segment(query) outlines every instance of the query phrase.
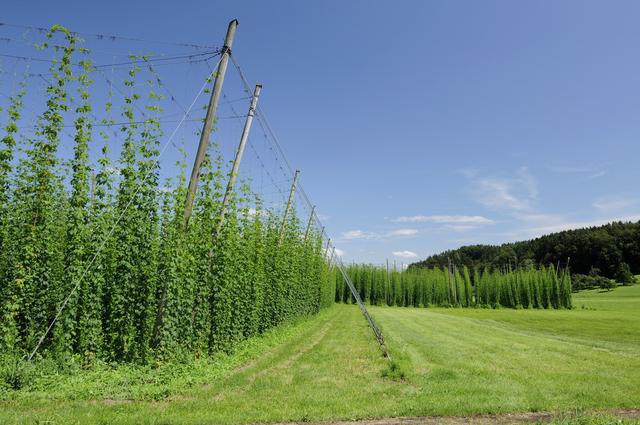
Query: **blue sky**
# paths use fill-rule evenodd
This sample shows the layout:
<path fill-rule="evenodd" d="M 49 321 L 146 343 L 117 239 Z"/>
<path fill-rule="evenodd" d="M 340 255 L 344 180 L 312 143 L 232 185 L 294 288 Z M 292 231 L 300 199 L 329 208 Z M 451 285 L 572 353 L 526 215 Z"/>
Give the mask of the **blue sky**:
<path fill-rule="evenodd" d="M 233 52 L 251 81 L 265 84 L 261 103 L 292 164 L 302 171 L 302 181 L 345 260 L 410 262 L 445 249 L 473 243 L 498 243 L 529 238 L 554 231 L 621 219 L 640 220 L 640 53 L 640 3 L 632 1 L 443 1 L 293 1 L 95 2 L 52 1 L 11 2 L 0 11 L 1 22 L 42 26 L 60 23 L 80 32 L 110 33 L 161 40 L 218 45 L 231 18 L 240 19 Z M 195 86 L 186 83 L 190 76 L 169 70 L 163 76 L 187 104 L 200 80 L 194 76 Z M 234 146 L 234 131 L 221 128 L 220 144 Z M 197 140 L 186 138 L 187 151 L 194 152 Z M 169 150 L 168 159 L 174 160 L 178 153 Z"/>

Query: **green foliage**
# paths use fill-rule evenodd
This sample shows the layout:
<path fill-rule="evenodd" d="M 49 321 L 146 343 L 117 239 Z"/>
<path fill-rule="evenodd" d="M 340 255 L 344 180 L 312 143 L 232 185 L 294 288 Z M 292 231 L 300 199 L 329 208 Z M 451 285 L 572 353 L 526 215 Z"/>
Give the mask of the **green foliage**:
<path fill-rule="evenodd" d="M 600 288 L 609 290 L 615 288 L 616 284 L 614 280 L 598 275 L 596 270 L 595 272 L 588 275 L 577 274 L 573 275 L 571 280 L 572 290 L 575 291 Z"/>
<path fill-rule="evenodd" d="M 388 305 L 422 307 L 436 306 L 451 307 L 568 308 L 572 308 L 571 295 L 571 276 L 566 269 L 557 273 L 553 265 L 539 269 L 531 268 L 507 269 L 502 271 L 486 268 L 481 272 L 477 269 L 471 274 L 465 266 L 461 269 L 453 265 L 446 268 L 414 268 L 404 271 L 392 270 L 371 265 L 352 265 L 347 267 L 347 271 L 364 301 L 372 305 Z M 337 280 L 335 298 L 336 302 L 352 302 L 342 282 Z"/>
<path fill-rule="evenodd" d="M 234 351 L 240 342 L 285 322 L 312 315 L 333 303 L 336 279 L 323 254 L 319 232 L 305 232 L 294 209 L 285 217 L 282 211 L 265 209 L 259 196 L 251 192 L 249 182 L 240 182 L 220 223 L 223 190 L 229 177 L 227 164 L 214 143 L 204 163 L 192 218 L 186 229 L 182 221 L 186 192 L 185 162 L 183 157 L 178 178 L 160 184 L 160 143 L 163 136 L 159 120 L 164 99 L 156 92 L 158 80 L 142 81 L 140 69 L 133 65 L 124 81 L 112 83 L 123 98 L 115 100 L 110 86 L 106 105 L 94 108 L 93 70 L 89 52 L 80 46 L 80 40 L 63 27 L 53 26 L 41 48 L 54 54 L 44 108 L 37 119 L 35 133 L 19 127 L 25 86 L 9 100 L 0 148 L 0 354 L 19 359 L 30 352 L 51 323 L 52 327 L 40 346 L 39 355 L 46 360 L 81 363 L 83 367 L 110 361 L 146 364 Z M 115 124 L 112 114 L 121 114 L 121 146 L 105 131 L 94 134 L 94 112 L 103 111 L 102 128 Z M 70 122 L 74 128 L 72 158 L 66 164 L 58 150 L 63 128 Z M 10 388 L 22 385 L 21 369 L 3 360 L 1 372 Z M 112 163 L 109 151 L 120 152 L 119 160 Z M 98 158 L 90 158 L 93 148 L 102 150 Z"/>
<path fill-rule="evenodd" d="M 607 280 L 606 278 L 601 280 L 599 285 L 600 289 L 608 291 L 615 289 L 617 286 L 616 282 L 614 280 L 608 279 Z"/>
<path fill-rule="evenodd" d="M 614 279 L 618 282 L 625 284 L 635 284 L 635 277 L 632 273 L 628 264 L 622 261 L 618 266 L 614 276 Z"/>
<path fill-rule="evenodd" d="M 19 390 L 28 385 L 33 381 L 35 373 L 35 369 L 34 365 L 14 355 L 6 354 L 0 356 L 0 394 L 6 391 L 15 390 Z"/>

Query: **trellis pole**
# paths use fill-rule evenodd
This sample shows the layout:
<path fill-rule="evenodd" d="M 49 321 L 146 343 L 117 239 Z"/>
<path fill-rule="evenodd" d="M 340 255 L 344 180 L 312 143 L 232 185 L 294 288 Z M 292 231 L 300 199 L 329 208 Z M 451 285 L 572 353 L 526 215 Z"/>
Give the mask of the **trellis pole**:
<path fill-rule="evenodd" d="M 215 80 L 201 134 L 197 152 L 192 171 L 186 196 L 185 206 L 183 216 L 183 227 L 186 229 L 193 210 L 193 205 L 200 177 L 202 164 L 205 158 L 208 149 L 210 136 L 213 126 L 221 93 L 222 87 L 235 34 L 238 22 L 235 18 L 229 23 L 223 47 L 221 53 L 221 58 L 219 62 L 215 76 Z"/>
<path fill-rule="evenodd" d="M 308 238 L 309 233 L 312 225 L 315 213 L 315 205 L 312 207 L 310 215 L 305 232 L 304 241 L 306 242 Z"/>
<path fill-rule="evenodd" d="M 280 231 L 280 238 L 279 243 L 281 244 L 284 237 L 284 232 L 288 215 L 290 211 L 293 201 L 296 189 L 297 180 L 299 176 L 300 172 L 299 170 L 295 170 L 294 176 L 290 190 L 289 196 L 283 218 Z"/>
<path fill-rule="evenodd" d="M 216 234 L 218 234 L 222 228 L 226 212 L 237 178 L 239 168 L 248 139 L 252 123 L 255 113 L 259 96 L 262 88 L 258 83 L 255 87 L 251 102 L 242 133 L 240 142 L 237 149 L 228 183 L 224 195 L 221 207 L 220 215 L 218 223 L 216 227 Z"/>

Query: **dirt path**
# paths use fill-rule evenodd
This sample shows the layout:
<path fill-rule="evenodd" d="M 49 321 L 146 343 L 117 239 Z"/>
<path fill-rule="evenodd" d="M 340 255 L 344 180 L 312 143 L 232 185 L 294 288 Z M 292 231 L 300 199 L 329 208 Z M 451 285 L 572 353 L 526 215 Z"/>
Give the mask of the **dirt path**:
<path fill-rule="evenodd" d="M 314 425 L 435 425 L 496 424 L 503 425 L 539 422 L 547 422 L 559 415 L 546 412 L 529 412 L 527 413 L 499 414 L 491 414 L 467 416 L 417 417 L 391 418 L 349 421 L 309 422 L 295 422 L 279 423 L 274 425 L 293 425 L 297 424 Z M 627 419 L 638 419 L 640 424 L 640 409 L 615 409 L 611 410 L 600 411 L 591 413 L 599 413 L 611 415 Z"/>

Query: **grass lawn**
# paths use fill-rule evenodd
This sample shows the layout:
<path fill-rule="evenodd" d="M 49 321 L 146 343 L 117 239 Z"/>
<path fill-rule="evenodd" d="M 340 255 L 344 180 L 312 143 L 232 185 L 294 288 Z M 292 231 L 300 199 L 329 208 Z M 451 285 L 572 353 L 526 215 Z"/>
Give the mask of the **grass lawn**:
<path fill-rule="evenodd" d="M 380 324 L 392 348 L 403 353 L 414 373 L 409 380 L 421 390 L 411 400 L 420 415 L 467 414 L 481 412 L 528 411 L 552 411 L 580 408 L 640 407 L 640 287 L 618 287 L 608 294 L 591 291 L 576 295 L 575 302 L 577 309 L 553 311 L 527 310 L 443 309 L 411 309 L 373 308 L 372 313 Z"/>
<path fill-rule="evenodd" d="M 370 418 L 379 417 L 438 415 L 471 415 L 484 413 L 581 410 L 640 407 L 640 287 L 620 287 L 609 293 L 590 291 L 575 295 L 576 310 L 564 311 L 455 309 L 370 308 L 382 328 L 395 360 L 407 375 L 403 380 L 382 377 L 388 366 L 356 306 L 336 305 L 316 317 L 270 331 L 265 336 L 246 342 L 235 355 L 155 368 L 105 366 L 37 377 L 23 390 L 3 393 L 0 403 L 0 423 L 68 423 L 216 424 Z M 593 416 L 589 413 L 574 423 L 594 423 L 612 420 L 610 416 Z"/>

